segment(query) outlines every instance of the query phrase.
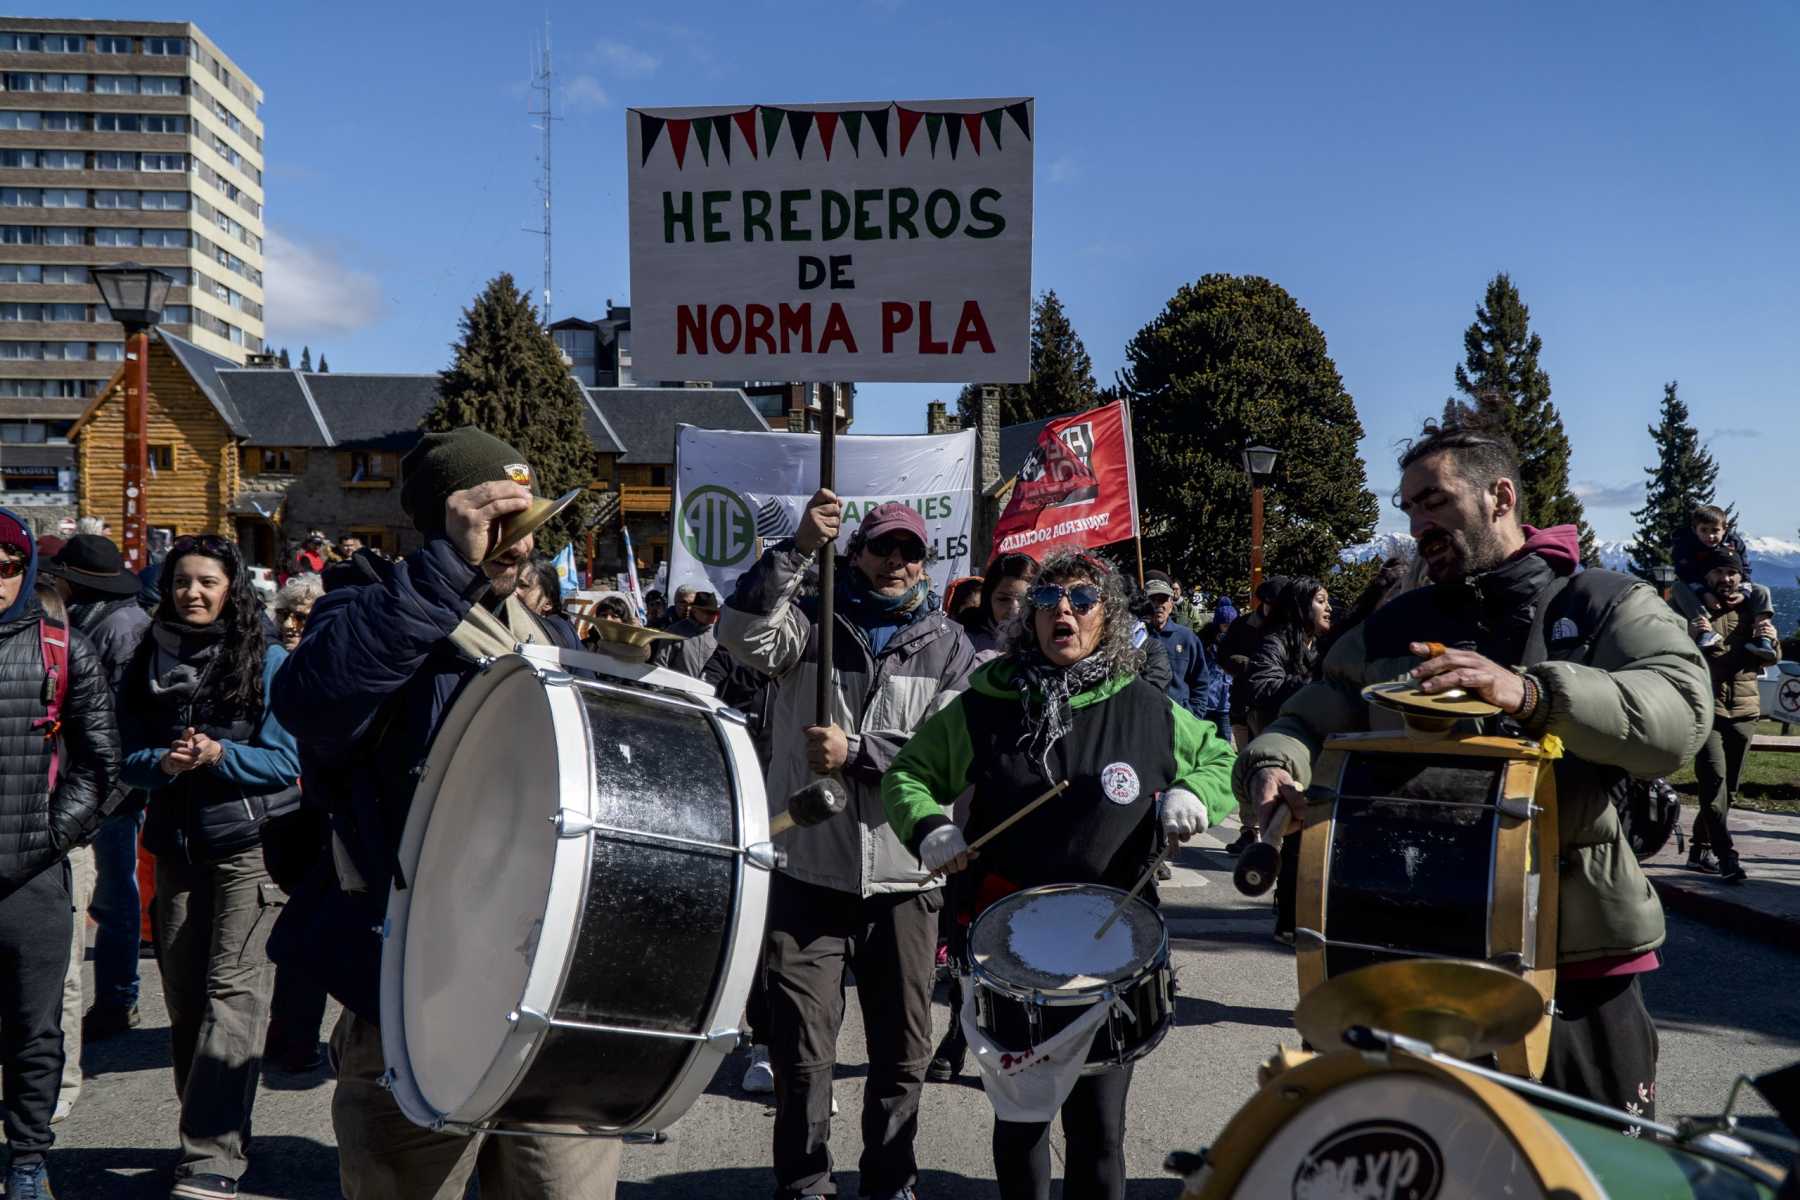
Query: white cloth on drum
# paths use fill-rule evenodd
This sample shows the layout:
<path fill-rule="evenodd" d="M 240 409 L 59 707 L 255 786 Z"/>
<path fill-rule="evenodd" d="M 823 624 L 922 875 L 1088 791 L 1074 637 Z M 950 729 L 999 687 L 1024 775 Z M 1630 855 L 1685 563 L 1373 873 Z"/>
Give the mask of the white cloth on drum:
<path fill-rule="evenodd" d="M 961 1006 L 961 1025 L 969 1047 L 981 1071 L 984 1088 L 999 1120 L 1023 1123 L 1045 1123 L 1053 1120 L 1079 1079 L 1094 1040 L 1114 1001 L 1100 1000 L 1066 1028 L 1028 1052 L 1010 1051 L 994 1043 L 975 1022 L 976 1004 L 968 1001 Z"/>
<path fill-rule="evenodd" d="M 928 872 L 937 872 L 961 854 L 967 853 L 968 847 L 960 828 L 954 825 L 946 825 L 933 830 L 921 840 L 919 857 L 922 865 Z"/>
<path fill-rule="evenodd" d="M 1164 834 L 1184 840 L 1196 834 L 1205 832 L 1210 822 L 1205 804 L 1193 793 L 1183 788 L 1171 788 L 1163 794 L 1161 802 L 1161 821 Z"/>

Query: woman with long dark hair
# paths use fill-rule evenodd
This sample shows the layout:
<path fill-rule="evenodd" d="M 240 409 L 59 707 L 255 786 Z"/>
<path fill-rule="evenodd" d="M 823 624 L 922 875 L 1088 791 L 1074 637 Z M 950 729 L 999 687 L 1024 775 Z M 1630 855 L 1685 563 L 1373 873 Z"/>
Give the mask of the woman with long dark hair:
<path fill-rule="evenodd" d="M 171 1197 L 204 1200 L 233 1197 L 243 1171 L 274 978 L 265 947 L 282 895 L 267 870 L 259 840 L 262 823 L 298 804 L 296 743 L 267 710 L 268 685 L 287 652 L 264 637 L 263 610 L 236 544 L 216 534 L 179 538 L 162 564 L 152 625 L 126 673 L 119 712 L 126 755 L 122 778 L 151 795 L 143 843 L 156 857 L 155 927 L 164 994 L 170 1016 L 176 1089 L 181 1102 L 181 1159 Z"/>
<path fill-rule="evenodd" d="M 1038 570 L 1038 562 L 1029 555 L 1015 552 L 998 555 L 988 567 L 981 580 L 979 605 L 963 622 L 980 663 L 1000 654 L 1003 630 L 1019 611 Z"/>

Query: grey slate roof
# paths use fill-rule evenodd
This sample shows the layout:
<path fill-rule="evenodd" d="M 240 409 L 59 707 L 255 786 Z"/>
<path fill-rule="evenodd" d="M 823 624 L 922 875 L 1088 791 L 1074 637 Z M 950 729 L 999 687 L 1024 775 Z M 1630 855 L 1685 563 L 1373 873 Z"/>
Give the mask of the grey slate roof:
<path fill-rule="evenodd" d="M 159 327 L 156 333 L 207 397 L 231 431 L 239 437 L 248 436 L 249 428 L 220 379 L 220 371 L 238 369 L 237 363 L 209 352 Z"/>
<path fill-rule="evenodd" d="M 296 370 L 232 369 L 217 374 L 245 419 L 247 445 L 317 448 L 405 449 L 417 441 L 419 424 L 437 400 L 436 374 L 303 373 Z"/>
<path fill-rule="evenodd" d="M 767 432 L 770 427 L 741 390 L 722 388 L 626 388 L 584 388 L 624 451 L 618 461 L 623 464 L 673 464 L 676 426 L 686 424 L 708 429 Z"/>
<path fill-rule="evenodd" d="M 601 411 L 591 391 L 583 387 L 583 395 L 586 410 L 583 419 L 584 427 L 599 452 L 623 455 L 625 448 Z"/>
<path fill-rule="evenodd" d="M 249 445 L 318 448 L 331 446 L 331 438 L 315 415 L 300 384 L 299 372 L 267 369 L 233 369 L 219 372 L 219 379 L 244 417 L 246 428 L 242 435 Z"/>

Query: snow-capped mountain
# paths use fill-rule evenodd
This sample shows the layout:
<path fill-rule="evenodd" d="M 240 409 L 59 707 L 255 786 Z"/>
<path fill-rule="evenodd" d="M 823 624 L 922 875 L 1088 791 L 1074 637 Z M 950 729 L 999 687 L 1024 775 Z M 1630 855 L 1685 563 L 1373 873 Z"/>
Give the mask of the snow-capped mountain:
<path fill-rule="evenodd" d="M 1789 572 L 1800 571 L 1800 543 L 1772 537 L 1749 537 L 1745 539 L 1752 571 L 1758 578 L 1783 587 Z M 1414 554 L 1414 540 L 1407 533 L 1383 533 L 1370 542 L 1346 548 L 1342 556 L 1348 561 L 1363 561 L 1397 556 L 1409 558 Z M 1630 542 L 1601 540 L 1596 544 L 1603 565 L 1609 569 L 1626 570 L 1629 558 Z"/>

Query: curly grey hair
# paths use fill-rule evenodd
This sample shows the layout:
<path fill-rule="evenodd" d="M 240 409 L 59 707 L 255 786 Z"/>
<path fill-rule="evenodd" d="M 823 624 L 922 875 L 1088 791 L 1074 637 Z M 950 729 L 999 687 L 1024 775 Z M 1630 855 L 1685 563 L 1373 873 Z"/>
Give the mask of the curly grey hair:
<path fill-rule="evenodd" d="M 293 575 L 276 593 L 271 606 L 278 610 L 289 610 L 314 602 L 325 593 L 320 575 L 310 572 Z"/>
<path fill-rule="evenodd" d="M 1105 623 L 1100 643 L 1090 657 L 1099 657 L 1107 664 L 1107 677 L 1137 674 L 1144 666 L 1145 654 L 1133 644 L 1137 619 L 1129 610 L 1129 595 L 1126 580 L 1113 562 L 1104 555 L 1074 547 L 1064 547 L 1051 551 L 1043 560 L 1032 586 L 1051 584 L 1066 586 L 1074 582 L 1090 582 L 1100 587 Z M 1018 659 L 1041 651 L 1035 628 L 1035 609 L 1029 594 L 1014 616 L 1001 631 L 1005 654 Z"/>

